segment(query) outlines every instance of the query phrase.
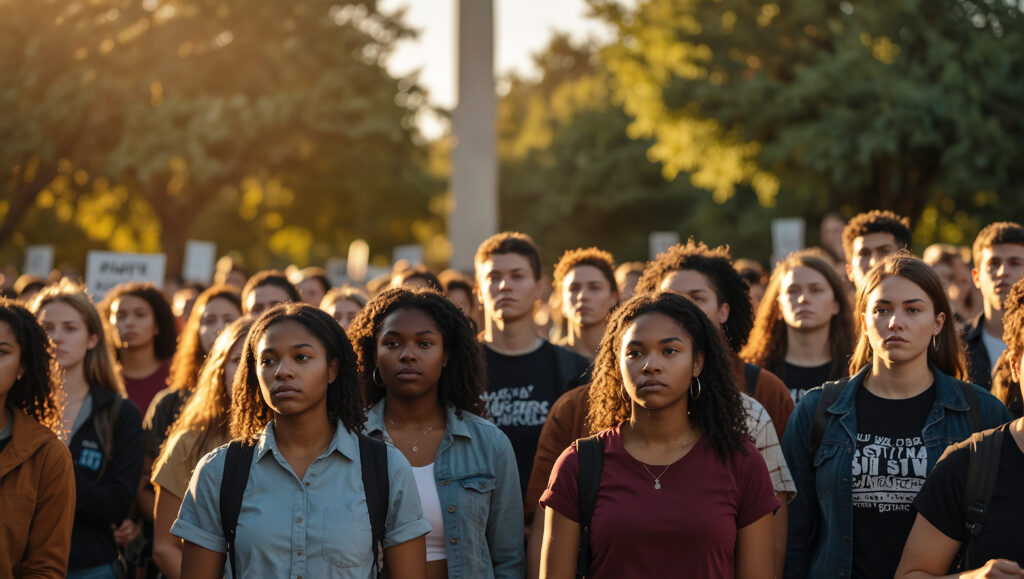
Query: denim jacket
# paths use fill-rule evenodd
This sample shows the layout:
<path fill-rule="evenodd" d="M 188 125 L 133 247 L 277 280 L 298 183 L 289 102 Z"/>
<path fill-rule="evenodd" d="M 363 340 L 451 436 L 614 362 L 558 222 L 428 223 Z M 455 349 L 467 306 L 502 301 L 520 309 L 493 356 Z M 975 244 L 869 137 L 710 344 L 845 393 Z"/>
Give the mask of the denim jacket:
<path fill-rule="evenodd" d="M 511 442 L 494 424 L 463 410 L 461 420 L 450 405 L 446 411 L 447 426 L 433 465 L 444 524 L 449 579 L 520 579 L 525 576 L 524 527 L 518 473 Z M 382 399 L 368 411 L 365 429 L 370 436 L 392 442 L 386 431 L 383 415 L 386 399 Z"/>
<path fill-rule="evenodd" d="M 788 532 L 785 578 L 846 578 L 851 576 L 853 564 L 852 557 L 853 520 L 852 505 L 852 461 L 857 435 L 856 394 L 871 366 L 867 366 L 853 376 L 827 412 L 831 415 L 816 455 L 810 456 L 811 431 L 815 410 L 822 391 L 821 387 L 809 391 L 798 403 L 788 423 L 782 442 L 783 452 L 797 486 L 797 496 L 789 505 Z M 929 473 L 946 447 L 969 437 L 972 432 L 967 403 L 955 379 L 930 365 L 936 387 L 934 404 L 922 430 L 922 437 L 927 448 L 927 469 Z M 983 430 L 1010 421 L 1009 412 L 999 400 L 978 386 L 972 385 L 977 397 Z"/>

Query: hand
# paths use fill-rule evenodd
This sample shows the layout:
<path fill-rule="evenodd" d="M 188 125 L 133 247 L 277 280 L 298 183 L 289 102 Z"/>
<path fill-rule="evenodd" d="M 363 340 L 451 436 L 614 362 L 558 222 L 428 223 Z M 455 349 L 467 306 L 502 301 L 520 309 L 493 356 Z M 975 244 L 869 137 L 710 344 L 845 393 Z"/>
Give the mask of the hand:
<path fill-rule="evenodd" d="M 116 544 L 123 547 L 133 542 L 140 534 L 142 530 L 141 525 L 130 519 L 125 519 L 120 526 L 110 525 L 114 531 L 114 537 Z"/>
<path fill-rule="evenodd" d="M 967 574 L 966 577 L 973 579 L 1019 579 L 1024 578 L 1024 570 L 1015 562 L 1004 559 L 994 559 L 988 561 L 985 565 L 978 569 Z"/>

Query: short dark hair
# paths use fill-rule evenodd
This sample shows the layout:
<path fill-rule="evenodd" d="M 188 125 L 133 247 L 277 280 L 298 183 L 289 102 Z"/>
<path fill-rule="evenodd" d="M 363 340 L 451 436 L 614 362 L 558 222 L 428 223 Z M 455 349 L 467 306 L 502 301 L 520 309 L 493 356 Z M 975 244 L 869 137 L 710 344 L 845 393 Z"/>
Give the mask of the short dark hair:
<path fill-rule="evenodd" d="M 393 274 L 391 281 L 391 287 L 401 287 L 408 281 L 414 279 L 422 280 L 428 287 L 441 293 L 444 289 L 436 275 L 431 272 L 423 265 L 419 265 L 404 269 L 397 273 Z"/>
<path fill-rule="evenodd" d="M 267 286 L 275 286 L 281 288 L 289 295 L 290 301 L 297 302 L 301 301 L 301 297 L 299 292 L 295 285 L 291 283 L 285 274 L 278 270 L 264 270 L 257 273 L 249 278 L 242 290 L 241 295 L 241 302 L 244 308 L 250 294 L 257 288 Z"/>
<path fill-rule="evenodd" d="M 729 317 L 723 327 L 729 346 L 737 353 L 747 341 L 754 322 L 753 307 L 749 298 L 749 287 L 732 265 L 729 246 L 721 246 L 710 248 L 702 242 L 695 242 L 691 237 L 685 245 L 677 244 L 659 255 L 647 265 L 636 287 L 636 293 L 658 291 L 663 280 L 674 272 L 682 270 L 693 270 L 707 276 L 712 285 L 719 303 L 729 303 Z"/>
<path fill-rule="evenodd" d="M 446 294 L 450 295 L 452 291 L 461 290 L 467 293 L 472 301 L 474 298 L 474 281 L 469 277 L 453 269 L 447 269 L 438 274 L 438 278 L 443 287 Z"/>
<path fill-rule="evenodd" d="M 321 285 L 325 293 L 329 291 L 333 287 L 327 276 L 326 272 L 323 268 L 312 266 L 297 271 L 293 276 L 296 286 L 300 283 L 312 279 L 317 280 Z"/>
<path fill-rule="evenodd" d="M 755 284 L 762 284 L 766 283 L 768 276 L 761 264 L 753 260 L 743 258 L 735 260 L 733 265 L 735 270 L 739 273 L 741 278 L 747 282 L 748 286 L 752 286 Z"/>
<path fill-rule="evenodd" d="M 164 293 L 153 284 L 148 282 L 128 282 L 117 285 L 106 294 L 100 309 L 103 319 L 109 321 L 113 304 L 124 296 L 134 296 L 146 301 L 152 310 L 157 327 L 157 334 L 154 339 L 154 354 L 158 360 L 167 361 L 172 359 L 176 351 L 178 334 L 177 322 L 170 304 Z"/>
<path fill-rule="evenodd" d="M 851 262 L 853 257 L 853 244 L 855 239 L 873 233 L 888 233 L 892 234 L 896 242 L 907 250 L 911 249 L 911 235 L 909 219 L 887 210 L 875 210 L 858 214 L 847 223 L 842 232 L 842 244 L 847 262 Z"/>
<path fill-rule="evenodd" d="M 529 235 L 518 232 L 503 232 L 491 236 L 478 247 L 474 259 L 474 264 L 476 268 L 496 254 L 515 254 L 523 256 L 529 263 L 535 280 L 540 280 L 541 276 L 542 264 L 540 250 Z"/>
<path fill-rule="evenodd" d="M 983 250 L 998 244 L 1015 244 L 1024 245 L 1024 227 L 1017 223 L 1004 221 L 990 224 L 981 230 L 975 239 L 972 248 L 972 256 L 975 267 L 981 267 L 981 254 Z"/>
<path fill-rule="evenodd" d="M 561 287 L 565 277 L 577 266 L 585 265 L 597 268 L 606 279 L 613 291 L 618 292 L 618 285 L 615 278 L 615 264 L 612 254 L 596 247 L 569 249 L 560 258 L 554 269 L 553 286 L 556 291 L 561 291 Z"/>

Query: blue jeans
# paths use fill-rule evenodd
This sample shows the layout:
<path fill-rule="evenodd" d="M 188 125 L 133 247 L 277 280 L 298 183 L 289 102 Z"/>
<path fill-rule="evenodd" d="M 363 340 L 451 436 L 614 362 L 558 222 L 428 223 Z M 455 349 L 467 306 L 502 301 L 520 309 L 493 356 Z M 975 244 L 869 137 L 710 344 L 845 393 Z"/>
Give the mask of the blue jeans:
<path fill-rule="evenodd" d="M 119 579 L 116 570 L 117 561 L 89 568 L 73 570 L 69 571 L 67 575 L 67 579 Z"/>

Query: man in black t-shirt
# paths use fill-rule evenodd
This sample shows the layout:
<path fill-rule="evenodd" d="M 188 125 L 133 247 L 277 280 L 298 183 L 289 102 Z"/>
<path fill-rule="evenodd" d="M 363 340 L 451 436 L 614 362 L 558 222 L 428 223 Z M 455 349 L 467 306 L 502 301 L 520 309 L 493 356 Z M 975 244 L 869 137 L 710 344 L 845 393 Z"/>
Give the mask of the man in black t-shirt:
<path fill-rule="evenodd" d="M 505 232 L 491 237 L 478 248 L 475 259 L 478 298 L 484 309 L 484 330 L 481 335 L 487 365 L 488 383 L 485 395 L 491 420 L 508 436 L 513 446 L 519 468 L 521 492 L 525 493 L 541 429 L 551 405 L 564 391 L 588 381 L 586 359 L 548 342 L 537 335 L 532 319 L 533 309 L 542 292 L 540 252 L 526 234 Z"/>

